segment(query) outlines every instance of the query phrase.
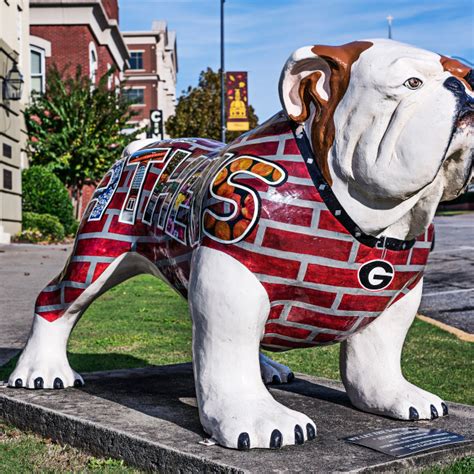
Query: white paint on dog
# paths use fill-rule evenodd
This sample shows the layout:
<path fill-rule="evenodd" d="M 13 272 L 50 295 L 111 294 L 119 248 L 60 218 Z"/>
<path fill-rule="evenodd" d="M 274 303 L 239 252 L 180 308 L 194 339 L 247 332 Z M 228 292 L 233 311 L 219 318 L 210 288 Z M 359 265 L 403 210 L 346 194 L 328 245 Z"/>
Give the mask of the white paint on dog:
<path fill-rule="evenodd" d="M 194 254 L 190 284 L 189 301 L 193 324 L 193 362 L 197 397 L 201 422 L 206 432 L 224 446 L 236 448 L 239 437 L 243 432 L 248 434 L 251 448 L 268 448 L 272 432 L 277 429 L 282 434 L 282 445 L 295 444 L 295 425 L 301 426 L 305 438 L 308 423 L 316 429 L 313 421 L 303 414 L 289 409 L 274 400 L 266 388 L 261 378 L 259 362 L 259 346 L 270 307 L 267 293 L 259 281 L 245 266 L 226 254 L 206 247 L 201 247 Z"/>
<path fill-rule="evenodd" d="M 456 196 L 467 182 L 472 168 L 472 126 L 463 123 L 455 130 L 459 105 L 454 94 L 443 85 L 451 75 L 441 64 L 439 55 L 389 40 L 371 40 L 358 50 L 357 58 L 349 64 L 344 92 L 340 97 L 333 93 L 334 60 L 316 55 L 312 47 L 299 48 L 287 61 L 280 82 L 280 94 L 285 111 L 292 117 L 302 117 L 300 123 L 309 136 L 326 110 L 334 124 L 334 138 L 325 156 L 319 158 L 325 162 L 336 198 L 364 233 L 372 235 L 409 239 L 421 234 L 428 228 L 440 199 L 450 199 Z M 285 383 L 291 370 L 259 354 L 259 346 L 269 311 L 269 298 L 261 283 L 247 267 L 225 253 L 202 246 L 193 253 L 189 289 L 189 300 L 193 324 L 193 362 L 200 419 L 207 433 L 221 445 L 236 449 L 243 434 L 248 438 L 247 448 L 268 448 L 272 432 L 279 430 L 283 445 L 295 444 L 295 427 L 300 426 L 305 440 L 308 428 L 315 430 L 315 425 L 306 415 L 286 408 L 274 400 L 264 385 L 276 375 Z M 361 410 L 406 420 L 414 407 L 422 420 L 431 418 L 434 408 L 440 416 L 444 410 L 440 398 L 406 382 L 401 370 L 400 359 L 404 339 L 418 308 L 422 290 L 421 281 L 412 291 L 394 304 L 368 326 L 341 345 L 341 375 L 351 401 Z M 68 309 L 65 315 L 52 323 L 35 316 L 29 341 L 9 381 L 11 387 L 20 379 L 25 388 L 34 388 L 36 379 L 42 378 L 44 388 L 52 388 L 56 377 L 60 377 L 66 388 L 82 378 L 70 368 L 66 355 L 67 340 L 74 325 L 93 300 L 109 288 L 134 275 L 145 273 L 162 276 L 152 262 L 131 251 L 118 258 Z M 312 103 L 303 105 L 301 92 L 309 84 L 313 85 Z M 133 142 L 124 152 L 127 156 L 152 141 Z M 464 94 L 472 98 L 472 91 L 465 87 Z M 314 141 L 312 145 L 317 158 L 318 146 Z"/>

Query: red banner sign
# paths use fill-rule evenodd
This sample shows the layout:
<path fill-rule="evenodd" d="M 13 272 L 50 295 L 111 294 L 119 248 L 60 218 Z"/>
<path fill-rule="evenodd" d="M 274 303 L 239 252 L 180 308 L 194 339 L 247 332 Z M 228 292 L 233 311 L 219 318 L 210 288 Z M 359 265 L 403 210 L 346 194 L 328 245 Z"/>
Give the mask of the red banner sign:
<path fill-rule="evenodd" d="M 248 93 L 247 72 L 240 71 L 236 72 L 226 72 L 226 87 L 227 97 L 226 104 L 227 130 L 232 131 L 245 131 L 249 130 L 248 105 Z"/>

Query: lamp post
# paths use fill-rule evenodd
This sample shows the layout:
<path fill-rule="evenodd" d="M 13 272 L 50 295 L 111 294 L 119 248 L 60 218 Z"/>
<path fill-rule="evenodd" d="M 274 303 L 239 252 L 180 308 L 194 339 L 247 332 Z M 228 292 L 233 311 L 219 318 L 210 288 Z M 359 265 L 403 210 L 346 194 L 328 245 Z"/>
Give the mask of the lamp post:
<path fill-rule="evenodd" d="M 391 39 L 392 39 L 392 22 L 394 18 L 390 15 L 386 18 L 388 22 L 388 38 Z"/>
<path fill-rule="evenodd" d="M 221 8 L 220 12 L 221 28 L 220 32 L 221 48 L 220 54 L 221 56 L 220 60 L 221 60 L 220 70 L 221 72 L 221 140 L 224 144 L 226 139 L 225 108 L 225 101 L 226 95 L 225 86 L 224 47 L 224 6 L 225 0 L 221 0 Z"/>
<path fill-rule="evenodd" d="M 3 81 L 3 91 L 2 95 L 4 100 L 20 100 L 22 95 L 24 81 L 23 76 L 19 70 L 17 65 L 18 64 L 14 63 L 12 68 L 7 74 Z"/>

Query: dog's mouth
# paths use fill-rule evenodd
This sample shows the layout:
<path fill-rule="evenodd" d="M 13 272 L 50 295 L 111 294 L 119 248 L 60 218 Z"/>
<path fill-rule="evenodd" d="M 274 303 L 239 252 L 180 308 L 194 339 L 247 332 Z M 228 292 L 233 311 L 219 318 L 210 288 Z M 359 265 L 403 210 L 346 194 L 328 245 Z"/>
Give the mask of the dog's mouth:
<path fill-rule="evenodd" d="M 460 111 L 455 124 L 456 130 L 460 130 L 461 131 L 469 127 L 474 128 L 474 109 L 472 106 L 469 108 L 462 108 Z"/>

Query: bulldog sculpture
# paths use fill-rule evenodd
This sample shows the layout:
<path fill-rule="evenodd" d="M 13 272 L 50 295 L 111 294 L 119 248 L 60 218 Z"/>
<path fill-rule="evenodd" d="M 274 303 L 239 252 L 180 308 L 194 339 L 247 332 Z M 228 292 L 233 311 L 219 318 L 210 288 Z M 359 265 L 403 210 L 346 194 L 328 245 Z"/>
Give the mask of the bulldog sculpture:
<path fill-rule="evenodd" d="M 221 445 L 232 448 L 276 448 L 301 443 L 316 436 L 316 424 L 305 415 L 275 402 L 263 383 L 277 377 L 285 382 L 293 378 L 289 369 L 259 355 L 259 347 L 279 351 L 341 342 L 341 375 L 350 400 L 360 410 L 404 420 L 432 419 L 449 413 L 442 399 L 409 383 L 402 375 L 400 364 L 402 345 L 420 303 L 424 270 L 433 240 L 432 220 L 439 201 L 457 197 L 472 177 L 474 105 L 472 70 L 455 60 L 390 40 L 366 40 L 338 46 L 311 46 L 298 49 L 284 65 L 279 87 L 283 111 L 229 145 L 208 139 L 146 140 L 131 143 L 100 183 L 84 216 L 71 255 L 62 273 L 43 290 L 37 299 L 31 336 L 8 384 L 13 387 L 56 389 L 83 385 L 82 377 L 70 368 L 65 351 L 70 331 L 93 300 L 110 288 L 138 273 L 157 275 L 189 301 L 193 327 L 193 361 L 199 414 L 204 430 Z"/>

